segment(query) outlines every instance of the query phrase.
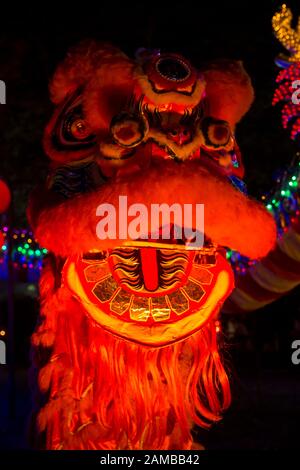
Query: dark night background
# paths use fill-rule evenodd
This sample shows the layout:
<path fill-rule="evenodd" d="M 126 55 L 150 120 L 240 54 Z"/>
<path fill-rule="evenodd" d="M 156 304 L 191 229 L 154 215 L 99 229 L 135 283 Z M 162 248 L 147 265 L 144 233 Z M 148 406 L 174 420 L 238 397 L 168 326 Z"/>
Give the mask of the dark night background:
<path fill-rule="evenodd" d="M 113 42 L 130 55 L 141 46 L 183 53 L 197 66 L 218 58 L 241 59 L 253 81 L 256 97 L 254 104 L 238 128 L 237 135 L 247 169 L 246 180 L 250 193 L 258 197 L 273 186 L 272 176 L 276 170 L 288 164 L 298 148 L 281 126 L 279 109 L 271 107 L 271 103 L 278 71 L 273 59 L 283 50 L 272 34 L 271 18 L 282 2 L 272 0 L 231 2 L 194 0 L 177 2 L 71 2 L 57 6 L 52 2 L 17 4 L 7 14 L 1 9 L 0 54 L 0 79 L 6 82 L 8 103 L 0 108 L 0 173 L 10 184 L 14 192 L 15 225 L 20 227 L 26 224 L 25 208 L 29 192 L 46 174 L 47 162 L 41 146 L 42 132 L 52 109 L 48 96 L 48 82 L 57 64 L 64 56 L 69 47 L 80 40 L 89 37 Z M 299 288 L 269 307 L 251 314 L 225 321 L 226 339 L 226 357 L 233 387 L 233 404 L 221 422 L 208 432 L 198 431 L 199 438 L 208 449 L 284 449 L 297 447 L 298 424 L 300 419 L 300 367 L 291 364 L 291 344 L 294 339 L 300 339 L 300 323 Z M 4 366 L 0 366 L 0 448 L 26 448 L 25 430 L 30 402 L 26 377 L 29 364 L 29 337 L 33 329 L 38 307 L 36 299 L 16 294 L 16 344 L 17 394 L 15 419 L 8 419 L 5 382 L 7 378 Z M 300 14 L 300 3 L 296 0 L 287 2 L 293 10 L 295 18 Z M 6 310 L 4 290 L 0 296 L 0 321 Z"/>

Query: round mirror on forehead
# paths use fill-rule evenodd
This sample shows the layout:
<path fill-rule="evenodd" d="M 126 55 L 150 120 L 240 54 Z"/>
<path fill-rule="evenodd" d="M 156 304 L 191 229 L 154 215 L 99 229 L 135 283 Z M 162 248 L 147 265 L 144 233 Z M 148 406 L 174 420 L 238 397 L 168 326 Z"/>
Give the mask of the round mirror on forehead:
<path fill-rule="evenodd" d="M 178 82 L 186 80 L 191 75 L 191 70 L 189 66 L 182 60 L 176 57 L 168 56 L 164 56 L 166 57 L 161 57 L 157 60 L 156 67 L 157 72 L 164 78 L 171 81 Z"/>

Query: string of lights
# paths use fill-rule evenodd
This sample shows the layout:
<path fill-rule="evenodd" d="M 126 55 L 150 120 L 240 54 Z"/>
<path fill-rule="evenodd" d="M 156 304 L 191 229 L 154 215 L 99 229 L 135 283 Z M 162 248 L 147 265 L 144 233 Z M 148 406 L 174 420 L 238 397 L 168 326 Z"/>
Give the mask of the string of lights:
<path fill-rule="evenodd" d="M 292 140 L 296 140 L 300 133 L 300 100 L 299 98 L 300 92 L 299 88 L 300 84 L 300 63 L 295 63 L 280 72 L 276 80 L 278 85 L 273 98 L 272 104 L 275 105 L 278 103 L 284 104 L 281 111 L 282 119 L 282 124 L 285 129 L 290 128 L 290 135 Z"/>
<path fill-rule="evenodd" d="M 274 216 L 277 226 L 278 236 L 281 237 L 288 229 L 300 214 L 300 154 L 298 151 L 290 166 L 278 174 L 273 188 L 269 193 L 265 194 L 261 198 L 266 207 Z M 252 260 L 243 256 L 238 252 L 229 250 L 227 252 L 227 259 L 230 261 L 235 272 L 239 274 L 245 274 L 249 267 L 253 266 L 258 260 Z"/>
<path fill-rule="evenodd" d="M 41 248 L 35 240 L 34 240 L 32 232 L 28 229 L 12 229 L 11 237 L 12 249 L 12 260 L 16 279 L 29 282 L 35 282 L 38 280 L 42 266 L 42 262 L 43 258 L 47 252 L 46 248 Z M 0 227 L 0 233 L 2 233 L 3 243 L 0 252 L 0 280 L 4 280 L 7 279 L 8 271 L 8 238 L 9 228 L 7 225 Z"/>

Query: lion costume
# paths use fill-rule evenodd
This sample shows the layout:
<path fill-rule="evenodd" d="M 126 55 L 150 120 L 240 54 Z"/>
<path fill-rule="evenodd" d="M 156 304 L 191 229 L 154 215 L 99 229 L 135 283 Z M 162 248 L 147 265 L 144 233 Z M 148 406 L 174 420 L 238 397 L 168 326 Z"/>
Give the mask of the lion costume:
<path fill-rule="evenodd" d="M 109 45 L 86 42 L 72 50 L 56 71 L 50 85 L 50 91 L 55 111 L 45 131 L 44 148 L 51 161 L 47 183 L 33 192 L 29 209 L 29 217 L 38 242 L 49 250 L 40 282 L 41 313 L 38 325 L 33 336 L 34 358 L 38 371 L 37 446 L 51 449 L 195 449 L 191 432 L 194 423 L 204 428 L 219 420 L 230 403 L 230 386 L 218 347 L 216 323 L 221 306 L 233 289 L 234 282 L 232 270 L 225 256 L 225 246 L 252 258 L 263 258 L 272 249 L 276 238 L 276 228 L 272 217 L 262 205 L 246 195 L 242 180 L 244 169 L 234 133 L 236 124 L 250 107 L 253 99 L 253 91 L 249 77 L 239 62 L 221 61 L 199 72 L 180 55 L 140 50 L 132 61 L 118 49 Z M 157 227 L 159 235 L 154 241 L 150 235 L 136 240 L 118 237 L 101 240 L 96 236 L 96 208 L 103 202 L 117 208 L 119 195 L 126 195 L 130 204 L 139 203 L 150 209 L 151 204 L 205 204 L 205 234 L 203 247 L 191 249 L 188 240 L 178 240 L 174 235 L 174 224 L 170 225 L 171 238 L 168 242 L 161 237 L 161 226 Z"/>

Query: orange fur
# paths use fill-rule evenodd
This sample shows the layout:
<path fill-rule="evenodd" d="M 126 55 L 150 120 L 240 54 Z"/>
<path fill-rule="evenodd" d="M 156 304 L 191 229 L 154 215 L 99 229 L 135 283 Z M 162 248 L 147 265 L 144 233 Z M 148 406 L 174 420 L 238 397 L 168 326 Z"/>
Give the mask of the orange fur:
<path fill-rule="evenodd" d="M 197 162 L 188 161 L 181 164 L 165 161 L 152 166 L 146 173 L 132 175 L 128 181 L 121 181 L 115 180 L 101 186 L 98 191 L 89 194 L 81 195 L 52 208 L 46 206 L 37 219 L 36 236 L 40 243 L 50 250 L 62 256 L 89 251 L 94 248 L 103 249 L 123 243 L 117 240 L 100 241 L 96 236 L 96 227 L 98 220 L 96 216 L 96 209 L 100 203 L 112 203 L 117 209 L 119 195 L 128 195 L 128 205 L 135 203 L 143 203 L 150 209 L 151 203 L 204 204 L 205 216 L 205 233 L 216 243 L 239 251 L 245 255 L 253 258 L 265 256 L 275 243 L 276 233 L 275 224 L 272 217 L 262 205 L 244 195 L 237 190 L 224 178 L 212 174 L 204 167 Z"/>
<path fill-rule="evenodd" d="M 250 108 L 254 98 L 254 93 L 250 79 L 241 62 L 225 61 L 220 61 L 213 64 L 204 72 L 206 83 L 206 99 L 208 107 L 208 114 L 215 117 L 229 122 L 233 128 L 236 124 Z"/>
<path fill-rule="evenodd" d="M 57 105 L 62 102 L 67 95 L 72 92 L 80 86 L 87 83 L 94 75 L 95 69 L 99 68 L 101 64 L 107 64 L 120 60 L 121 62 L 126 61 L 126 56 L 117 48 L 108 44 L 102 44 L 95 41 L 86 40 L 70 50 L 66 58 L 57 68 L 50 85 L 50 93 L 52 101 Z"/>

